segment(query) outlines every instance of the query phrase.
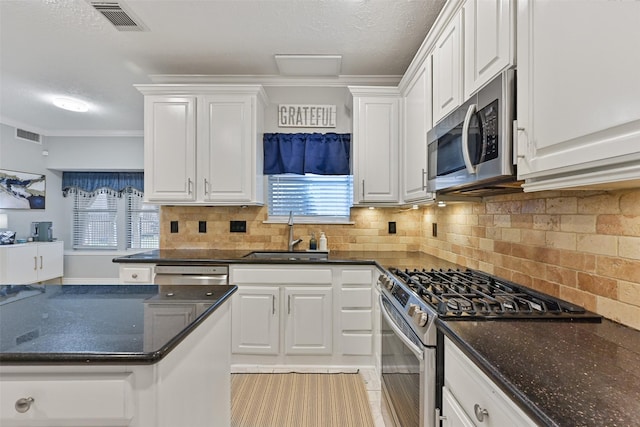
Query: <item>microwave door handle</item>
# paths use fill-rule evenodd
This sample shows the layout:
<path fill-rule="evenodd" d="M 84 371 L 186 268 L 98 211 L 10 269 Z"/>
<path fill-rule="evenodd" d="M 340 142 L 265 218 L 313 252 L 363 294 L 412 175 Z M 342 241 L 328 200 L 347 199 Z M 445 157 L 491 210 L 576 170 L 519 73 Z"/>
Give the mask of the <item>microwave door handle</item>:
<path fill-rule="evenodd" d="M 462 136 L 462 147 L 463 159 L 467 170 L 469 174 L 476 174 L 476 167 L 472 163 L 470 158 L 469 147 L 469 129 L 471 120 L 473 116 L 477 110 L 477 104 L 471 104 L 468 109 L 463 123 Z"/>

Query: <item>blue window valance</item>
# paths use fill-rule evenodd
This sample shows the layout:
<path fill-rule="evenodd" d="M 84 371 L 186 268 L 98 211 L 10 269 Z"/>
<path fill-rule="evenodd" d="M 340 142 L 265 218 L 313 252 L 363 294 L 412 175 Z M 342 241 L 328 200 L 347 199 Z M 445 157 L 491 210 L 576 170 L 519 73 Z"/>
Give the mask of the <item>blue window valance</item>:
<path fill-rule="evenodd" d="M 264 148 L 264 173 L 270 175 L 291 173 L 303 175 L 307 173 L 322 175 L 350 175 L 350 148 L 351 134 L 323 133 L 296 133 L 292 134 L 276 133 L 265 133 L 263 138 Z"/>
<path fill-rule="evenodd" d="M 144 190 L 144 176 L 143 172 L 63 172 L 62 183 L 63 196 L 80 192 L 89 195 L 103 193 L 108 193 L 119 197 L 126 191 L 143 194 Z"/>

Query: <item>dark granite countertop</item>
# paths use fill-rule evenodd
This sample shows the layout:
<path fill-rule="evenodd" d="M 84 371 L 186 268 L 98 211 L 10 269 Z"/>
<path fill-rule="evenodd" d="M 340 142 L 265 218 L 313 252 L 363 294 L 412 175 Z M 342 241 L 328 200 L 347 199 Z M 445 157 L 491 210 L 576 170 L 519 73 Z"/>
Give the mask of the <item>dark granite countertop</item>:
<path fill-rule="evenodd" d="M 640 332 L 604 319 L 601 323 L 545 322 L 523 321 L 437 321 L 438 327 L 498 385 L 507 395 L 536 421 L 542 425 L 557 426 L 640 426 Z"/>
<path fill-rule="evenodd" d="M 456 265 L 431 255 L 418 252 L 394 251 L 330 251 L 326 260 L 315 259 L 302 261 L 283 259 L 259 259 L 246 257 L 252 250 L 184 249 L 160 249 L 114 258 L 113 263 L 190 263 L 196 264 L 209 263 L 260 264 L 354 264 L 364 265 L 369 264 L 377 265 L 383 268 L 393 267 L 404 268 L 414 268 L 418 266 L 422 268 L 456 268 Z"/>
<path fill-rule="evenodd" d="M 161 287 L 154 285 L 101 286 L 97 285 L 41 285 L 37 286 L 3 287 L 4 294 L 0 299 L 0 364 L 153 364 L 160 360 L 174 348 L 237 290 L 236 286 L 210 286 L 205 289 L 212 293 L 207 296 L 203 286 L 185 286 L 172 296 L 167 298 Z M 172 331 L 156 330 L 159 336 L 170 336 L 150 347 L 150 341 L 145 342 L 145 329 L 152 326 L 145 323 L 145 312 L 153 303 L 193 305 L 195 317 L 189 325 L 169 325 L 162 323 L 161 327 L 169 327 Z"/>

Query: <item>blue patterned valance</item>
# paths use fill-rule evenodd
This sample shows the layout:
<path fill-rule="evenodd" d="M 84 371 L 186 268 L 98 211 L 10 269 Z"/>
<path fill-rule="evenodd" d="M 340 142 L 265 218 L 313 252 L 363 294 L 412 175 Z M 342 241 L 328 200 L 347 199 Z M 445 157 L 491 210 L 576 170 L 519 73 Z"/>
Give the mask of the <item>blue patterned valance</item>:
<path fill-rule="evenodd" d="M 69 194 L 82 193 L 88 196 L 103 193 L 108 193 L 120 197 L 125 191 L 130 191 L 143 194 L 144 190 L 144 176 L 143 172 L 63 172 L 62 183 L 63 196 L 65 197 Z"/>
<path fill-rule="evenodd" d="M 264 148 L 264 173 L 268 175 L 283 174 L 289 173 L 302 175 L 308 173 L 323 175 L 350 175 L 350 148 L 351 134 L 323 133 L 296 133 L 292 134 L 276 133 L 266 133 L 263 138 Z"/>

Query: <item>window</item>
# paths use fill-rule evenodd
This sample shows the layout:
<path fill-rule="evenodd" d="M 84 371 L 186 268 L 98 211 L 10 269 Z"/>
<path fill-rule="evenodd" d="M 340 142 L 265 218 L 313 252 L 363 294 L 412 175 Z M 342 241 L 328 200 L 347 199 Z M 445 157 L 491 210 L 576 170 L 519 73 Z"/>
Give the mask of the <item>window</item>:
<path fill-rule="evenodd" d="M 62 178 L 62 190 L 64 198 L 71 195 L 72 202 L 67 207 L 71 212 L 73 249 L 106 249 L 115 250 L 159 248 L 159 206 L 143 204 L 144 176 L 142 172 L 104 172 L 82 171 L 64 171 Z"/>
<path fill-rule="evenodd" d="M 141 249 L 142 248 L 159 248 L 159 211 L 158 206 L 146 204 L 144 204 L 142 195 L 131 192 L 126 192 L 126 208 L 127 248 Z"/>
<path fill-rule="evenodd" d="M 347 222 L 350 217 L 350 210 L 353 200 L 353 175 L 320 175 L 308 174 L 304 175 L 286 174 L 268 175 L 268 211 L 270 219 L 277 217 L 288 217 L 290 210 L 294 215 L 305 217 L 310 222 Z"/>
<path fill-rule="evenodd" d="M 103 249 L 117 249 L 117 218 L 118 214 L 117 203 L 118 199 L 115 195 L 105 192 L 93 195 L 87 195 L 77 191 L 74 195 L 73 224 L 73 245 L 74 249 L 98 248 Z"/>

